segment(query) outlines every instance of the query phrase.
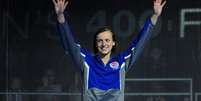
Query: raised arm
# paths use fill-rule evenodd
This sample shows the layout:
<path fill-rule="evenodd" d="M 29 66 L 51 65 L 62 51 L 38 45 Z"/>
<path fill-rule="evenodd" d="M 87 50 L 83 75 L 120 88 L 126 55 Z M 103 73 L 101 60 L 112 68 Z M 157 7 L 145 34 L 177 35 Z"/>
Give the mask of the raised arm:
<path fill-rule="evenodd" d="M 84 59 L 81 53 L 81 50 L 80 45 L 76 44 L 76 43 L 72 34 L 73 34 L 71 30 L 69 25 L 68 20 L 65 19 L 64 11 L 66 8 L 68 4 L 68 0 L 66 3 L 65 0 L 53 0 L 54 5 L 55 7 L 55 11 L 57 15 L 58 24 L 58 28 L 62 44 L 66 53 L 68 53 L 68 55 L 70 55 L 75 63 L 76 66 L 79 67 L 83 67 L 81 66 L 83 63 L 83 59 Z M 83 68 L 80 69 L 83 70 Z"/>
<path fill-rule="evenodd" d="M 146 20 L 146 21 L 143 27 L 140 32 L 140 33 L 132 42 L 129 48 L 124 52 L 123 53 L 124 58 L 127 66 L 126 67 L 126 71 L 128 71 L 131 66 L 135 63 L 142 52 L 145 46 L 148 42 L 150 39 L 152 35 L 152 32 L 153 28 L 157 21 L 159 16 L 161 15 L 162 9 L 166 2 L 165 0 L 162 4 L 162 0 L 155 0 L 154 2 L 153 11 L 154 9 L 154 14 Z"/>

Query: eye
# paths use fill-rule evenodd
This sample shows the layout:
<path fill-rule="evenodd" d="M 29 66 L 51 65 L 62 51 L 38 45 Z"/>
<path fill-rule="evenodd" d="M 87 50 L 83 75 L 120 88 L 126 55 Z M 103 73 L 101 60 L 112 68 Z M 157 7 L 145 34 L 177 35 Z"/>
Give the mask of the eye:
<path fill-rule="evenodd" d="M 106 42 L 110 42 L 110 40 L 108 39 L 106 39 Z"/>
<path fill-rule="evenodd" d="M 103 41 L 100 39 L 99 38 L 96 42 L 100 43 L 101 42 Z"/>

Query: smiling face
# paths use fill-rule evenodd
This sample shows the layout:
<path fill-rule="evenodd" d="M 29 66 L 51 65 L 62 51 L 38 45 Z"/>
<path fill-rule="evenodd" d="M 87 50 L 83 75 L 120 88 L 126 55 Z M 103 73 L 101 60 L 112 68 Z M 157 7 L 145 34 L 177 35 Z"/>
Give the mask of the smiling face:
<path fill-rule="evenodd" d="M 113 41 L 112 32 L 110 31 L 106 31 L 99 33 L 96 37 L 96 47 L 99 53 L 104 56 L 109 54 L 110 55 L 112 51 L 113 46 L 115 46 L 115 42 Z"/>

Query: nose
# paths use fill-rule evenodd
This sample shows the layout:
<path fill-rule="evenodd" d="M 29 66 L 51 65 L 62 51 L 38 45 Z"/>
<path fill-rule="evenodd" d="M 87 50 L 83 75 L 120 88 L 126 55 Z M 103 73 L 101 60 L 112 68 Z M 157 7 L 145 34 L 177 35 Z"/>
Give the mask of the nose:
<path fill-rule="evenodd" d="M 104 40 L 102 44 L 104 47 L 106 44 L 106 42 Z"/>

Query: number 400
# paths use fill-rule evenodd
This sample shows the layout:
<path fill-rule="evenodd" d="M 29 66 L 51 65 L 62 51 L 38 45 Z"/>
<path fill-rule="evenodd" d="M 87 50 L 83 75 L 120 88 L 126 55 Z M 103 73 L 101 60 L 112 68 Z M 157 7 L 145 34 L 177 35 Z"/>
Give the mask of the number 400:
<path fill-rule="evenodd" d="M 143 25 L 146 19 L 153 13 L 152 10 L 148 10 L 146 11 L 142 14 L 137 22 L 139 24 L 136 24 L 136 18 L 133 13 L 127 10 L 122 10 L 118 12 L 114 16 L 112 19 L 107 19 L 107 16 L 106 11 L 99 10 L 101 11 L 97 11 L 88 22 L 86 26 L 86 32 L 90 32 L 91 33 L 96 32 L 97 29 L 108 24 L 107 21 L 107 20 L 111 20 L 112 28 L 113 32 L 118 35 L 116 36 L 123 37 L 128 37 L 132 35 L 135 32 L 136 28 L 134 27 L 142 28 Z M 156 26 L 158 28 L 155 28 L 154 35 L 155 35 L 160 32 L 162 24 L 162 20 L 160 18 Z M 126 25 L 126 29 L 125 27 Z M 139 26 L 136 26 L 137 25 Z"/>

